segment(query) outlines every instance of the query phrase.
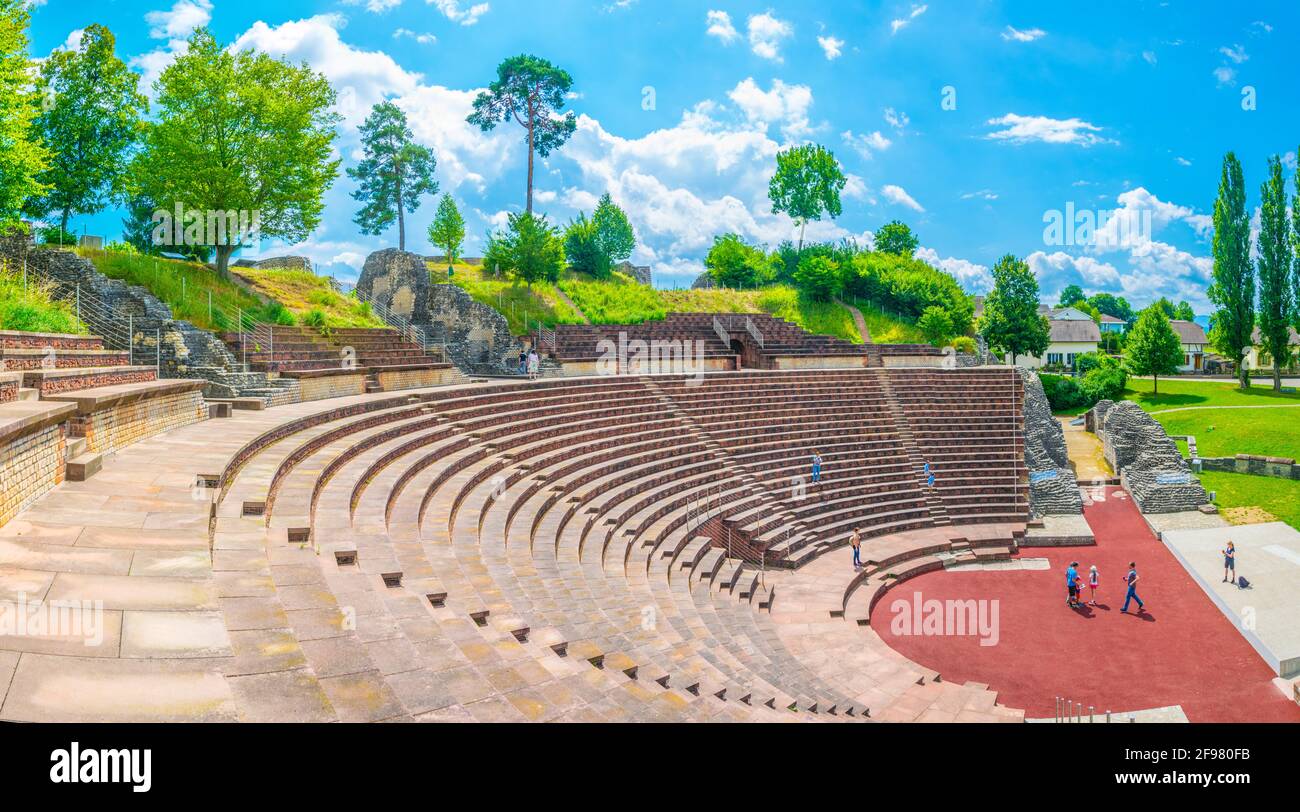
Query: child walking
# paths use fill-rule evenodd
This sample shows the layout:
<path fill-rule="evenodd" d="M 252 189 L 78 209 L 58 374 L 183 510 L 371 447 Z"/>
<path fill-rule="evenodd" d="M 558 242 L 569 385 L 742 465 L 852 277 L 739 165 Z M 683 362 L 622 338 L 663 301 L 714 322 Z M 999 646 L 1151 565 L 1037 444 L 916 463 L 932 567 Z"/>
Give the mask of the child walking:
<path fill-rule="evenodd" d="M 1088 605 L 1097 606 L 1096 597 L 1096 592 L 1099 585 L 1099 572 L 1096 565 L 1092 565 L 1089 572 L 1088 583 L 1090 589 L 1091 597 Z"/>

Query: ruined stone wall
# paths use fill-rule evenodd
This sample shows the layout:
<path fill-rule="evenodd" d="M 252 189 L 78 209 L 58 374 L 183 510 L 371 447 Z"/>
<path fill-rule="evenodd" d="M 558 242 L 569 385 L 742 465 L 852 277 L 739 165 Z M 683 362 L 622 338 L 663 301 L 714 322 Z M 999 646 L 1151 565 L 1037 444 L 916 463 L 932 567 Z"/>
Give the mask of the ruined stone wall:
<path fill-rule="evenodd" d="M 396 314 L 417 324 L 426 324 L 431 284 L 429 269 L 423 257 L 394 249 L 386 249 L 370 255 L 366 261 L 356 287 L 358 293 Z"/>
<path fill-rule="evenodd" d="M 1144 513 L 1165 513 L 1195 510 L 1208 502 L 1208 495 L 1192 472 L 1161 424 L 1131 401 L 1112 403 L 1104 401 L 1095 408 L 1088 425 L 1100 427 L 1097 433 L 1102 441 L 1105 456 Z"/>
<path fill-rule="evenodd" d="M 427 324 L 430 339 L 435 342 L 445 342 L 449 359 L 465 374 L 504 374 L 516 371 L 521 344 L 511 333 L 506 318 L 496 310 L 476 301 L 460 287 L 449 284 L 433 285 L 428 296 Z"/>
<path fill-rule="evenodd" d="M 1030 476 L 1030 511 L 1034 516 L 1053 515 L 1081 515 L 1082 501 L 1076 477 L 1070 463 L 1063 430 L 1054 417 L 1040 380 L 1031 370 L 1019 369 L 1025 392 L 1024 420 L 1025 424 L 1025 460 Z"/>

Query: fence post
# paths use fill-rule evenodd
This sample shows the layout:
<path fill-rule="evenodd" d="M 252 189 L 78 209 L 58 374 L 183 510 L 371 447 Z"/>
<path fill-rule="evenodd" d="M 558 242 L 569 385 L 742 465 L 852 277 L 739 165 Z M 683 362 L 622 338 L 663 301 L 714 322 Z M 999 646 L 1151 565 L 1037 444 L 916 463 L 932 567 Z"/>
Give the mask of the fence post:
<path fill-rule="evenodd" d="M 78 320 L 81 320 L 80 299 L 80 283 L 77 281 L 75 289 L 75 299 L 76 313 Z"/>
<path fill-rule="evenodd" d="M 128 324 L 127 339 L 129 355 L 128 365 L 133 365 L 133 346 L 134 342 L 133 321 L 133 315 L 128 313 Z"/>
<path fill-rule="evenodd" d="M 160 329 L 155 329 L 155 336 L 156 358 L 156 375 L 160 377 L 161 375 L 160 352 L 161 348 L 160 335 Z"/>

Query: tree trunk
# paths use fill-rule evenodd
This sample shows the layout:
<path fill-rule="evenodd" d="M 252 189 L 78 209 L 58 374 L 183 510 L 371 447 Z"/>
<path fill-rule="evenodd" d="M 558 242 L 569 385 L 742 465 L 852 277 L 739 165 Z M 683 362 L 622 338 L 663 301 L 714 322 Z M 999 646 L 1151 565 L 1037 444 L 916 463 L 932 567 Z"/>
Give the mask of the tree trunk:
<path fill-rule="evenodd" d="M 220 278 L 225 279 L 229 279 L 229 261 L 237 247 L 234 245 L 217 245 L 215 248 L 215 254 L 217 271 Z"/>
<path fill-rule="evenodd" d="M 1158 396 L 1158 375 L 1153 374 L 1153 396 Z"/>
<path fill-rule="evenodd" d="M 798 256 L 802 257 L 801 256 L 802 252 L 802 247 L 804 243 L 806 227 L 806 220 L 801 223 L 801 228 L 798 247 Z"/>
<path fill-rule="evenodd" d="M 399 176 L 396 187 L 396 198 L 399 232 L 399 251 L 405 252 L 405 232 L 404 209 L 404 201 L 402 192 L 402 188 L 399 169 Z"/>
<path fill-rule="evenodd" d="M 528 144 L 529 148 L 527 180 L 527 201 L 526 210 L 530 216 L 533 212 L 533 196 L 535 148 L 535 131 L 530 111 L 530 117 L 528 131 Z"/>
<path fill-rule="evenodd" d="M 1274 392 L 1280 393 L 1282 388 L 1281 375 L 1281 363 L 1277 356 L 1275 355 L 1273 367 L 1274 367 L 1273 374 Z"/>
<path fill-rule="evenodd" d="M 61 234 L 67 234 L 67 229 L 70 216 L 70 212 L 68 209 L 64 209 L 61 213 Z"/>

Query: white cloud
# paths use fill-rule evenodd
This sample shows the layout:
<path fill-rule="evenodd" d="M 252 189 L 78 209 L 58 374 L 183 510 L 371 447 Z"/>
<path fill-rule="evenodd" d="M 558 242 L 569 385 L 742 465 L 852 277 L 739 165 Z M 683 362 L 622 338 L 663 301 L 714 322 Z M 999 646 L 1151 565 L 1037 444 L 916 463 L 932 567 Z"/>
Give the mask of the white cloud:
<path fill-rule="evenodd" d="M 403 0 L 344 0 L 345 5 L 353 6 L 360 5 L 364 2 L 366 10 L 372 13 L 382 13 L 396 7 L 400 6 Z"/>
<path fill-rule="evenodd" d="M 1191 166 L 1193 162 L 1181 156 L 1177 156 L 1175 159 L 1178 164 L 1182 166 Z"/>
<path fill-rule="evenodd" d="M 1045 36 L 1047 32 L 1038 28 L 1034 28 L 1023 30 L 1019 30 L 1009 24 L 1000 36 L 1006 41 L 1027 42 L 1031 42 Z"/>
<path fill-rule="evenodd" d="M 913 5 L 911 12 L 905 17 L 892 20 L 891 25 L 891 34 L 896 34 L 902 29 L 907 26 L 913 21 L 925 13 L 928 9 L 928 5 Z"/>
<path fill-rule="evenodd" d="M 993 201 L 998 199 L 999 195 L 991 190 L 986 189 L 964 194 L 960 197 L 964 200 L 977 199 L 988 201 Z"/>
<path fill-rule="evenodd" d="M 915 252 L 916 258 L 953 276 L 968 294 L 985 294 L 993 288 L 993 281 L 990 269 L 986 266 L 954 257 L 942 258 L 933 248 L 921 247 Z"/>
<path fill-rule="evenodd" d="M 910 119 L 906 113 L 899 112 L 891 107 L 887 107 L 884 112 L 884 118 L 889 125 L 897 130 L 904 130 L 910 123 Z"/>
<path fill-rule="evenodd" d="M 1098 144 L 1118 142 L 1096 135 L 1103 129 L 1078 118 L 1054 119 L 1043 116 L 1025 116 L 1009 113 L 1001 117 L 989 120 L 987 124 L 1006 128 L 987 134 L 988 139 L 1006 141 L 1013 144 L 1036 142 L 1060 144 L 1076 144 L 1087 147 Z"/>
<path fill-rule="evenodd" d="M 1142 58 L 1151 65 L 1156 65 L 1158 60 L 1155 52 L 1150 50 L 1146 50 L 1142 52 Z"/>
<path fill-rule="evenodd" d="M 778 62 L 783 61 L 779 51 L 782 41 L 792 36 L 794 30 L 791 24 L 774 16 L 772 11 L 752 16 L 748 20 L 748 39 L 753 53 L 763 58 Z"/>
<path fill-rule="evenodd" d="M 400 39 L 404 38 L 411 39 L 422 45 L 429 45 L 437 43 L 437 37 L 430 33 L 418 33 L 406 28 L 399 28 L 394 31 L 393 35 L 394 39 Z"/>
<path fill-rule="evenodd" d="M 149 36 L 154 39 L 186 39 L 195 28 L 205 26 L 211 22 L 213 6 L 210 0 L 179 0 L 168 11 L 156 10 L 146 13 L 145 18 L 150 27 Z"/>
<path fill-rule="evenodd" d="M 752 78 L 747 78 L 729 92 L 728 97 L 737 105 L 750 121 L 765 126 L 777 123 L 787 139 L 796 140 L 810 134 L 814 130 L 809 120 L 809 111 L 814 100 L 810 87 L 803 85 L 788 85 L 779 79 L 773 80 L 770 91 L 763 91 Z"/>
<path fill-rule="evenodd" d="M 1212 72 L 1220 86 L 1233 84 L 1235 83 L 1236 71 L 1230 67 L 1224 66 L 1219 66 Z"/>
<path fill-rule="evenodd" d="M 725 44 L 729 44 L 736 40 L 739 36 L 728 13 L 720 10 L 709 10 L 705 19 L 708 25 L 706 34 L 717 38 Z"/>
<path fill-rule="evenodd" d="M 1238 43 L 1230 47 L 1226 46 L 1221 47 L 1218 51 L 1222 54 L 1229 60 L 1235 64 L 1240 64 L 1248 60 L 1249 56 L 1245 51 L 1243 46 Z"/>
<path fill-rule="evenodd" d="M 901 187 L 896 185 L 886 185 L 882 187 L 881 192 L 886 199 L 898 205 L 901 205 L 921 213 L 925 212 L 924 208 Z"/>
<path fill-rule="evenodd" d="M 490 4 L 486 2 L 478 3 L 463 9 L 459 0 L 426 0 L 427 4 L 434 5 L 446 18 L 463 26 L 470 26 L 476 24 L 481 17 L 490 11 Z"/>
<path fill-rule="evenodd" d="M 868 134 L 856 134 L 851 131 L 844 131 L 841 136 L 845 144 L 851 148 L 865 159 L 871 159 L 875 153 L 888 149 L 891 145 L 891 141 L 882 135 L 878 130 Z"/>
<path fill-rule="evenodd" d="M 828 60 L 833 61 L 842 55 L 842 49 L 845 43 L 844 41 L 833 36 L 818 36 L 818 42 Z"/>

